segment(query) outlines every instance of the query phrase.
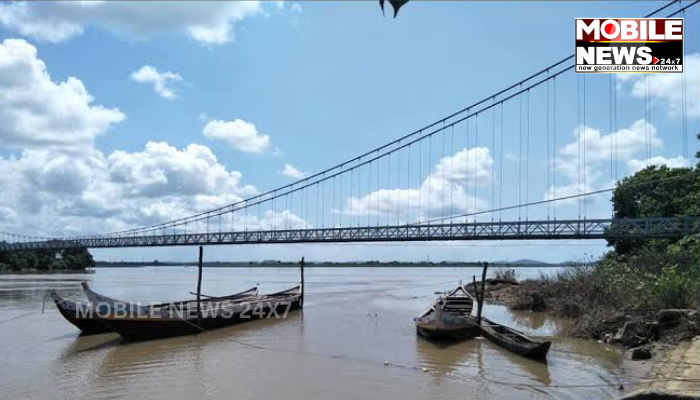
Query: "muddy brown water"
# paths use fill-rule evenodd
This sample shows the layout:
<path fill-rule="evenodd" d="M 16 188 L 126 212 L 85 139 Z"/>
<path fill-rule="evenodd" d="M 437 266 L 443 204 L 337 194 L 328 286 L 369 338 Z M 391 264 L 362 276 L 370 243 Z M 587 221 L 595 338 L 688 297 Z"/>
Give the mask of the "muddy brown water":
<path fill-rule="evenodd" d="M 291 312 L 286 319 L 262 320 L 192 336 L 127 344 L 114 334 L 78 337 L 78 331 L 61 317 L 49 301 L 43 315 L 40 311 L 45 294 L 52 290 L 68 295 L 78 293 L 80 280 L 89 280 L 96 291 L 114 297 L 136 301 L 173 300 L 191 297 L 188 293 L 196 287 L 196 267 L 150 267 L 142 268 L 105 268 L 78 274 L 0 274 L 0 398 L 43 399 L 220 399 L 378 399 L 587 399 L 616 397 L 621 380 L 618 376 L 620 350 L 592 341 L 557 338 L 556 331 L 564 322 L 539 314 L 510 312 L 500 306 L 487 306 L 484 315 L 536 336 L 546 337 L 554 342 L 546 364 L 516 356 L 480 338 L 450 345 L 437 345 L 416 337 L 412 320 L 434 300 L 434 292 L 450 289 L 462 279 L 466 282 L 480 271 L 463 268 L 309 268 L 306 272 L 306 295 L 304 312 Z M 259 283 L 262 292 L 271 292 L 295 285 L 299 278 L 298 270 L 269 268 L 232 269 L 214 268 L 204 270 L 203 293 L 219 295 L 240 291 Z"/>

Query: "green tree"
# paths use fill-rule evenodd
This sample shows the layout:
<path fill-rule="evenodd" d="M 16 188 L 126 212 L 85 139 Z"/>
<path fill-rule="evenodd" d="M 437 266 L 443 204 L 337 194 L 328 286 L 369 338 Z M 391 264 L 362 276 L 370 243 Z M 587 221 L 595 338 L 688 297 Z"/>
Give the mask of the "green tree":
<path fill-rule="evenodd" d="M 700 168 L 669 168 L 665 166 L 650 166 L 619 182 L 613 193 L 612 199 L 615 218 L 673 217 L 686 216 L 700 216 Z M 608 239 L 609 244 L 613 245 L 618 254 L 625 255 L 645 246 L 661 250 L 680 239 L 669 241 L 628 240 Z"/>
<path fill-rule="evenodd" d="M 0 270 L 22 271 L 23 270 L 83 270 L 87 268 L 91 268 L 95 266 L 94 259 L 87 249 L 83 248 L 75 248 L 73 249 L 65 249 L 58 252 L 51 250 L 38 250 L 10 251 L 0 252 Z"/>

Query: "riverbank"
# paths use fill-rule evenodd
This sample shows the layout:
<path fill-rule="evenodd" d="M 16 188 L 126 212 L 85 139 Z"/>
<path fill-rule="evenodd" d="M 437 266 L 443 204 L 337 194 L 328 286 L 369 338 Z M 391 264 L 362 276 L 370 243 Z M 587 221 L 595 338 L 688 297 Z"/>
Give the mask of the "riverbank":
<path fill-rule="evenodd" d="M 589 270 L 581 270 L 553 276 L 519 281 L 512 279 L 487 279 L 485 283 L 485 302 L 502 305 L 512 310 L 542 312 L 571 319 L 571 324 L 566 324 L 558 334 L 565 336 L 584 338 L 621 347 L 625 352 L 620 364 L 621 376 L 626 383 L 621 386 L 627 392 L 641 390 L 699 396 L 700 391 L 700 312 L 696 309 L 628 309 L 611 307 L 596 300 L 600 297 L 591 291 L 590 282 L 584 284 L 579 281 L 586 277 L 591 278 Z"/>
<path fill-rule="evenodd" d="M 505 306 L 512 310 L 524 310 L 538 312 L 546 312 L 557 316 L 573 319 L 572 325 L 560 334 L 569 336 L 585 338 L 620 344 L 627 348 L 635 348 L 656 341 L 675 343 L 700 335 L 700 311 L 696 309 L 636 309 L 616 308 L 596 301 L 597 295 L 576 284 L 573 280 L 583 280 L 589 272 L 565 272 L 568 279 L 562 279 L 562 273 L 555 278 L 543 276 L 539 278 L 520 281 L 497 279 L 487 279 L 485 287 L 485 301 Z"/>
<path fill-rule="evenodd" d="M 76 248 L 72 249 L 65 249 L 57 251 L 53 250 L 33 250 L 11 251 L 0 252 L 0 272 L 25 272 L 29 273 L 57 271 L 82 271 L 88 268 L 94 267 L 95 263 L 92 256 L 88 250 L 84 248 Z"/>

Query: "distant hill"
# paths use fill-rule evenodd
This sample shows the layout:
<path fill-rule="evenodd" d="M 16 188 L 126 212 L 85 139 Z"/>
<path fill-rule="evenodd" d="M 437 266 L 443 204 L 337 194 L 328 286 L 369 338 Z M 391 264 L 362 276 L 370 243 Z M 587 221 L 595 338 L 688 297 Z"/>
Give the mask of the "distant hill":
<path fill-rule="evenodd" d="M 510 261 L 498 261 L 494 263 L 497 264 L 506 264 L 525 265 L 549 265 L 550 263 L 545 262 L 536 260 L 528 259 L 518 259 L 520 260 Z"/>

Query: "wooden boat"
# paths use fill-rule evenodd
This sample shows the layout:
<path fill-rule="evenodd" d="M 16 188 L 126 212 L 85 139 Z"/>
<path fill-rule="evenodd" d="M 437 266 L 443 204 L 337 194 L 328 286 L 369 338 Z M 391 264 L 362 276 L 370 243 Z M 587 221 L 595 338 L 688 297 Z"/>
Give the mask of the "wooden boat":
<path fill-rule="evenodd" d="M 94 310 L 88 304 L 58 295 L 56 292 L 51 292 L 51 296 L 54 301 L 59 312 L 66 320 L 75 326 L 81 331 L 81 335 L 89 335 L 107 333 L 112 332 L 112 330 L 100 322 L 94 315 Z"/>
<path fill-rule="evenodd" d="M 88 299 L 87 303 L 62 296 L 52 291 L 51 295 L 61 315 L 69 322 L 81 330 L 81 335 L 87 335 L 113 332 L 113 330 L 99 320 L 96 315 L 96 307 L 102 307 L 101 311 L 107 312 L 118 303 L 122 303 L 126 306 L 137 306 L 128 302 L 125 302 L 105 296 L 93 291 L 86 282 L 82 282 L 83 289 Z M 220 299 L 237 299 L 241 300 L 257 295 L 258 289 L 255 287 L 238 293 L 222 297 L 217 297 L 207 296 L 206 301 L 214 301 Z M 171 303 L 158 303 L 145 306 L 139 306 L 142 310 L 147 310 L 151 307 L 155 308 L 168 307 L 174 304 L 181 306 L 196 300 L 188 300 Z"/>
<path fill-rule="evenodd" d="M 474 300 L 461 285 L 446 295 L 437 299 L 436 303 L 427 310 L 420 316 L 414 319 L 416 326 L 417 334 L 426 338 L 438 340 L 457 340 L 473 338 L 479 335 L 480 331 L 475 318 L 471 316 L 474 304 Z"/>
<path fill-rule="evenodd" d="M 480 329 L 482 335 L 492 342 L 510 351 L 528 358 L 539 359 L 544 359 L 551 345 L 551 341 L 537 341 L 530 338 L 521 332 L 503 325 L 494 322 L 486 318 L 482 318 Z"/>
<path fill-rule="evenodd" d="M 136 340 L 146 340 L 196 334 L 223 327 L 246 322 L 262 318 L 285 317 L 287 312 L 301 308 L 302 286 L 297 286 L 281 292 L 242 299 L 228 299 L 202 300 L 198 305 L 196 301 L 150 309 L 136 308 L 123 313 L 113 308 L 108 314 L 100 313 L 96 314 L 100 321 L 125 338 Z"/>
<path fill-rule="evenodd" d="M 117 303 L 131 304 L 127 302 L 108 297 L 93 291 L 87 282 L 82 282 L 81 284 L 84 291 L 89 302 L 94 305 L 113 306 Z M 241 292 L 224 296 L 213 296 L 201 294 L 202 298 L 201 302 L 221 300 L 224 299 L 240 299 L 258 295 L 258 287 L 254 287 Z M 196 299 L 192 299 L 188 300 L 185 300 L 169 302 L 153 303 L 148 305 L 138 306 L 147 310 L 150 307 L 159 308 L 165 306 L 169 306 L 176 304 L 181 306 L 187 303 L 196 302 Z M 196 293 L 189 292 L 191 294 L 196 295 Z"/>

